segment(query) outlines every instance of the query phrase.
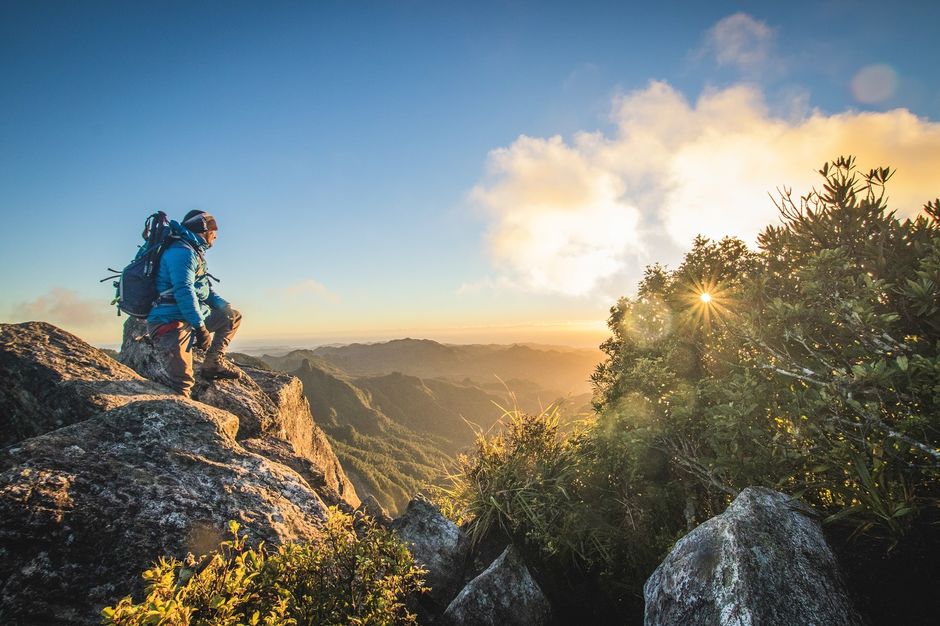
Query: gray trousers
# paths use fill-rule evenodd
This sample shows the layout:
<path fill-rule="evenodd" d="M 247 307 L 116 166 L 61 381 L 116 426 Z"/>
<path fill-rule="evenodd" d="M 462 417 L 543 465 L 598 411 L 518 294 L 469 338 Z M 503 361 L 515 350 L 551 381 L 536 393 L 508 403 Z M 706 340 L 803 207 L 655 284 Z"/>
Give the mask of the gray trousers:
<path fill-rule="evenodd" d="M 164 325 L 148 323 L 148 332 L 154 345 L 163 359 L 170 386 L 176 391 L 186 397 L 190 397 L 195 381 L 193 369 L 193 349 L 190 345 L 192 340 L 193 330 L 192 326 L 185 322 L 180 322 L 177 327 L 157 335 Z M 212 342 L 207 354 L 223 354 L 239 328 L 242 314 L 230 307 L 223 309 L 213 309 L 204 321 L 207 330 L 213 334 Z"/>

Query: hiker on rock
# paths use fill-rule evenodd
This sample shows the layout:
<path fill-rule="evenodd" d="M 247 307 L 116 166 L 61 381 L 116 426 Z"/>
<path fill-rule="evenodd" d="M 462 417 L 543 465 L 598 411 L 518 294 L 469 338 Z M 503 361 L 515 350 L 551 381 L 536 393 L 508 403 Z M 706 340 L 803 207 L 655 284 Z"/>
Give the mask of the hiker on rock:
<path fill-rule="evenodd" d="M 240 372 L 224 359 L 224 353 L 240 325 L 241 315 L 213 290 L 204 256 L 205 251 L 213 245 L 218 233 L 217 223 L 213 216 L 204 211 L 195 210 L 188 212 L 181 223 L 172 223 L 174 240 L 161 255 L 156 276 L 156 288 L 160 295 L 147 317 L 148 331 L 156 347 L 165 359 L 166 369 L 176 391 L 189 398 L 194 383 L 193 368 L 193 347 L 207 351 L 201 373 L 204 377 L 236 379 L 240 376 Z"/>

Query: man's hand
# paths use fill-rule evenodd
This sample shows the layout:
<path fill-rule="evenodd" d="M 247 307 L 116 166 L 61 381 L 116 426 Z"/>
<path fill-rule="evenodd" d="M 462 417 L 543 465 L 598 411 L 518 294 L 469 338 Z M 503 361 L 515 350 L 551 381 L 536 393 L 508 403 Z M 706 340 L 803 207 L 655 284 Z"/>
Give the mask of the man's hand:
<path fill-rule="evenodd" d="M 193 330 L 194 342 L 195 347 L 203 351 L 208 350 L 211 344 L 211 335 L 205 326 L 201 325 Z"/>

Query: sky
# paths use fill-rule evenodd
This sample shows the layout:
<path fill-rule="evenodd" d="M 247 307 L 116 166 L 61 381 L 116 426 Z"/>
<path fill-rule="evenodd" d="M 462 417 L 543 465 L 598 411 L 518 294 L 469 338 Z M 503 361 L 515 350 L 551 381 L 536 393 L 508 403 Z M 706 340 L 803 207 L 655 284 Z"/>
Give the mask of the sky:
<path fill-rule="evenodd" d="M 618 297 L 632 294 L 645 266 L 658 261 L 675 268 L 697 233 L 714 238 L 732 234 L 749 242 L 778 216 L 770 195 L 783 186 L 802 194 L 820 181 L 815 170 L 834 156 L 856 154 L 861 169 L 887 165 L 897 168 L 888 196 L 900 215 L 912 215 L 940 192 L 940 46 L 935 35 L 940 2 L 500 2 L 394 1 L 380 2 L 7 2 L 0 10 L 0 322 L 48 320 L 100 346 L 119 343 L 123 319 L 115 316 L 106 267 L 122 267 L 134 256 L 145 217 L 159 208 L 177 219 L 194 207 L 211 212 L 219 221 L 219 238 L 207 258 L 219 292 L 245 316 L 235 347 L 295 346 L 419 337 L 455 343 L 522 342 L 595 346 L 607 336 L 606 317 Z"/>

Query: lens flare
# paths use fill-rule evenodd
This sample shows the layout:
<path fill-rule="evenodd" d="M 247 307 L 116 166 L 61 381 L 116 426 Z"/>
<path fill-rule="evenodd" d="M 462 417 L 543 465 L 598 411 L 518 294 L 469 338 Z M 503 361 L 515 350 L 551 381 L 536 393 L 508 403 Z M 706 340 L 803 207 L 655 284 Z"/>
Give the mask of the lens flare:
<path fill-rule="evenodd" d="M 691 281 L 685 300 L 689 304 L 684 316 L 688 322 L 710 329 L 713 323 L 721 323 L 731 316 L 732 312 L 729 308 L 732 298 L 731 289 L 710 277 Z"/>

